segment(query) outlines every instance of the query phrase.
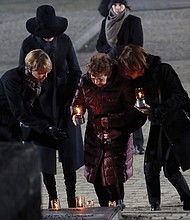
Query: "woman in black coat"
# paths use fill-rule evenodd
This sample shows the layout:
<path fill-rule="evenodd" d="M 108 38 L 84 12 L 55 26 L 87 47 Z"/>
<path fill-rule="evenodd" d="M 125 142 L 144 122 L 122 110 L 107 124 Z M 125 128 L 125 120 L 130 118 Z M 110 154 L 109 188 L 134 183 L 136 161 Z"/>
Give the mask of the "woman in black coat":
<path fill-rule="evenodd" d="M 163 165 L 164 174 L 175 188 L 179 194 L 181 201 L 183 201 L 183 210 L 190 210 L 190 190 L 186 181 L 180 171 L 180 167 L 184 171 L 190 168 L 190 150 L 189 145 L 190 127 L 190 123 L 185 111 L 186 109 L 187 94 L 184 89 L 175 71 L 169 64 L 161 63 L 160 58 L 146 53 L 143 48 L 133 45 L 125 47 L 119 58 L 119 64 L 121 69 L 121 73 L 123 76 L 131 79 L 131 83 L 135 92 L 135 88 L 143 88 L 146 103 L 141 108 L 137 107 L 142 113 L 149 114 L 149 117 L 151 124 L 147 146 L 145 156 L 145 176 L 148 194 L 148 196 L 152 211 L 156 211 L 160 210 L 160 170 Z"/>
<path fill-rule="evenodd" d="M 65 131 L 69 135 L 68 139 L 63 142 L 57 142 L 53 144 L 60 148 L 59 149 L 59 158 L 62 163 L 66 188 L 68 205 L 70 207 L 75 207 L 75 196 L 76 174 L 76 170 L 83 165 L 83 151 L 82 136 L 80 126 L 76 127 L 72 124 L 70 113 L 70 105 L 76 90 L 76 88 L 82 73 L 80 69 L 74 48 L 71 39 L 64 32 L 68 26 L 68 22 L 66 18 L 56 16 L 54 8 L 49 5 L 42 5 L 37 8 L 36 17 L 29 19 L 26 23 L 26 28 L 32 34 L 23 41 L 20 52 L 20 65 L 22 65 L 26 54 L 30 51 L 36 48 L 40 48 L 47 52 L 51 59 L 53 64 L 53 69 L 43 84 L 41 93 L 37 100 L 39 105 L 42 110 L 41 114 L 53 123 L 54 126 Z M 47 144 L 46 140 L 39 137 L 36 143 L 39 147 L 41 154 L 43 179 L 49 195 L 49 200 L 57 200 L 57 195 L 55 178 L 56 170 L 56 150 L 54 149 L 47 148 Z"/>
<path fill-rule="evenodd" d="M 100 33 L 97 42 L 96 47 L 97 51 L 103 53 L 107 53 L 113 58 L 118 58 L 118 57 L 124 46 L 128 44 L 132 44 L 136 45 L 143 46 L 143 32 L 141 23 L 141 19 L 138 17 L 130 14 L 130 7 L 127 2 L 126 0 L 111 0 L 109 6 L 108 5 L 109 10 L 109 14 L 108 15 L 102 22 Z"/>
<path fill-rule="evenodd" d="M 20 123 L 22 123 L 26 126 L 30 126 L 35 132 L 41 135 L 50 126 L 51 122 L 43 118 L 39 115 L 40 111 L 38 112 L 36 108 L 34 108 L 34 104 L 36 97 L 40 94 L 42 82 L 43 82 L 52 68 L 52 63 L 48 55 L 44 51 L 40 49 L 35 49 L 37 50 L 30 51 L 25 58 L 25 62 L 23 66 L 12 69 L 3 74 L 1 78 L 0 85 L 1 108 L 0 112 L 0 116 L 2 117 L 0 125 L 0 141 L 21 141 L 20 127 Z"/>

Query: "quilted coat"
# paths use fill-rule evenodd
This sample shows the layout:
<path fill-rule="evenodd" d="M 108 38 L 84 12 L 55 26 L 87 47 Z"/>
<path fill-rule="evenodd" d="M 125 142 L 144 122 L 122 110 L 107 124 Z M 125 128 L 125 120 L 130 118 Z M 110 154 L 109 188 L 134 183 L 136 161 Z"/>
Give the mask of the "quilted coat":
<path fill-rule="evenodd" d="M 100 88 L 93 84 L 90 79 L 88 73 L 84 75 L 81 80 L 73 102 L 73 106 L 79 104 L 83 106 L 84 111 L 87 111 L 88 115 L 87 124 L 85 133 L 84 146 L 85 170 L 85 176 L 88 182 L 94 183 L 98 172 L 100 169 L 102 180 L 102 186 L 117 184 L 114 175 L 113 157 L 115 162 L 118 175 L 119 182 L 125 182 L 132 174 L 132 139 L 129 137 L 132 132 L 143 125 L 147 118 L 133 107 L 134 103 L 134 96 L 131 96 L 131 91 L 127 84 L 127 80 L 121 78 L 115 71 L 108 80 L 107 84 Z M 113 128 L 122 131 L 122 135 L 112 141 L 111 144 L 104 143 L 103 134 L 103 129 L 100 122 L 100 118 L 107 115 L 109 122 L 109 128 Z"/>

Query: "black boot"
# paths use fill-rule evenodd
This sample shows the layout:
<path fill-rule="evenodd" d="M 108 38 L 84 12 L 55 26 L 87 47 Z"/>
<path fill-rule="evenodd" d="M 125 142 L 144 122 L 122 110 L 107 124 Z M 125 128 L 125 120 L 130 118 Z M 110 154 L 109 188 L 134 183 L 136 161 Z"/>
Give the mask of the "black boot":
<path fill-rule="evenodd" d="M 66 174 L 64 175 L 66 188 L 67 197 L 68 207 L 71 208 L 75 208 L 76 206 L 76 194 L 75 196 L 76 188 L 76 172 L 71 172 L 73 173 Z"/>
<path fill-rule="evenodd" d="M 185 179 L 181 173 L 179 172 L 176 173 L 168 177 L 168 179 L 171 183 L 176 189 L 178 192 L 178 193 L 180 196 L 181 201 L 185 202 L 184 203 L 184 207 L 183 205 L 184 210 L 190 210 L 190 190 L 188 185 Z"/>
<path fill-rule="evenodd" d="M 43 181 L 46 187 L 49 197 L 49 201 L 48 208 L 52 208 L 51 201 L 56 200 L 57 200 L 57 197 L 56 184 L 55 178 L 53 174 L 42 173 L 43 175 Z"/>

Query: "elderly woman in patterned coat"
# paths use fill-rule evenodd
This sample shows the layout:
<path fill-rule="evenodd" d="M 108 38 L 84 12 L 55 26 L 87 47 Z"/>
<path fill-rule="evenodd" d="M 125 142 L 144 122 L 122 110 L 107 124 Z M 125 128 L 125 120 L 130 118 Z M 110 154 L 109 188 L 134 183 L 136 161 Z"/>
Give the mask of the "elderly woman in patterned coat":
<path fill-rule="evenodd" d="M 92 56 L 87 66 L 88 71 L 82 78 L 75 96 L 73 103 L 73 108 L 74 110 L 76 105 L 81 105 L 84 111 L 88 111 L 88 118 L 85 135 L 84 146 L 85 170 L 85 176 L 88 182 L 93 183 L 97 195 L 101 206 L 108 206 L 108 202 L 111 200 L 119 201 L 120 194 L 123 201 L 124 196 L 124 188 L 123 183 L 132 176 L 132 148 L 133 146 L 131 136 L 130 134 L 136 129 L 144 124 L 147 117 L 137 111 L 133 106 L 135 101 L 134 96 L 131 96 L 130 89 L 127 84 L 127 80 L 121 78 L 117 72 L 117 69 L 108 55 L 103 53 L 99 53 Z M 74 111 L 73 121 L 76 123 L 76 115 Z M 117 184 L 119 184 L 119 193 L 117 189 Z"/>

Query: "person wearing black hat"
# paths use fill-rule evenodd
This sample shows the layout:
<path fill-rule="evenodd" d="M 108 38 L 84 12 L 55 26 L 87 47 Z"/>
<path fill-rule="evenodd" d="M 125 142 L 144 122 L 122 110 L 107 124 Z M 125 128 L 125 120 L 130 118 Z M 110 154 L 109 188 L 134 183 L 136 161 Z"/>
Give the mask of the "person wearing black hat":
<path fill-rule="evenodd" d="M 69 137 L 66 141 L 55 140 L 54 145 L 59 148 L 59 158 L 62 163 L 67 195 L 68 207 L 76 207 L 75 197 L 76 175 L 76 170 L 83 165 L 83 146 L 81 130 L 80 126 L 75 127 L 71 121 L 70 112 L 70 105 L 74 96 L 78 82 L 79 82 L 82 72 L 81 72 L 74 48 L 70 37 L 64 33 L 68 26 L 68 20 L 64 17 L 56 16 L 54 8 L 50 5 L 42 5 L 37 8 L 36 17 L 30 18 L 26 23 L 26 28 L 31 35 L 24 39 L 20 51 L 19 64 L 22 65 L 26 54 L 33 49 L 40 48 L 47 52 L 51 59 L 54 67 L 44 82 L 40 96 L 38 98 L 38 105 L 42 110 L 42 114 L 46 117 L 49 122 L 50 119 L 54 126 L 66 132 Z M 43 180 L 49 195 L 49 208 L 51 208 L 51 204 L 55 204 L 57 200 L 57 194 L 55 177 L 56 171 L 56 150 L 47 148 L 46 141 L 39 137 L 39 143 L 37 140 L 36 143 L 39 147 L 42 161 L 42 168 Z M 53 199 L 54 203 L 50 203 Z"/>

